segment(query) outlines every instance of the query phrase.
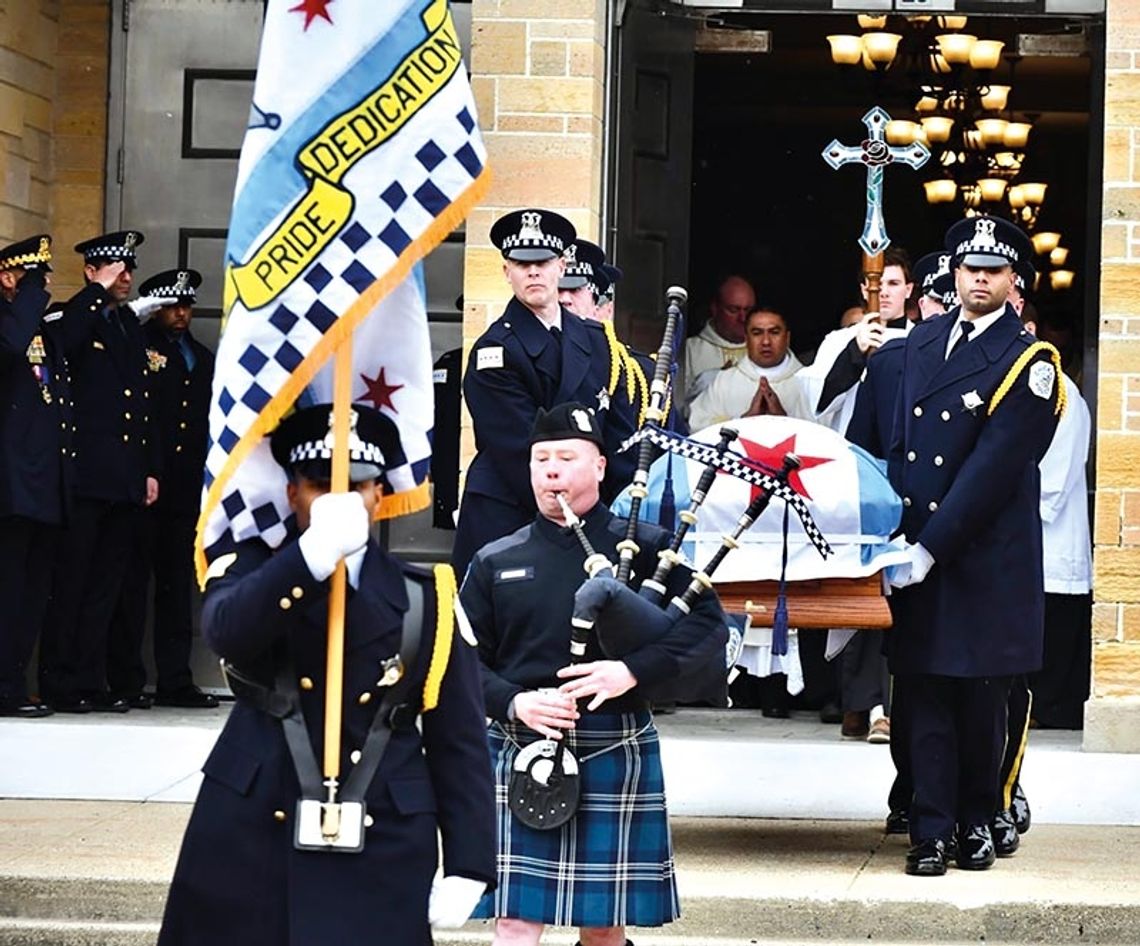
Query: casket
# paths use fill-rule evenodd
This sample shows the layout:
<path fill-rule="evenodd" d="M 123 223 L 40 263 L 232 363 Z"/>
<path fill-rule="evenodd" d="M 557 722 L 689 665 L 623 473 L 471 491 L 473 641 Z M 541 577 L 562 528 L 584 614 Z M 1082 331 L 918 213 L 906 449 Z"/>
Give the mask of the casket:
<path fill-rule="evenodd" d="M 899 542 L 890 540 L 901 519 L 902 503 L 889 484 L 883 464 L 826 426 L 788 417 L 764 416 L 741 418 L 694 433 L 690 440 L 716 445 L 721 426 L 735 426 L 740 436 L 729 448 L 739 456 L 759 461 L 775 471 L 790 450 L 802 463 L 787 482 L 803 498 L 815 524 L 831 547 L 831 554 L 823 557 L 795 513 L 789 515 L 786 542 L 786 570 L 789 623 L 792 627 L 882 629 L 892 624 L 884 590 L 883 571 L 907 560 Z M 776 498 L 742 537 L 711 578 L 726 610 L 751 614 L 753 626 L 771 626 L 781 572 L 785 567 L 784 503 Z M 711 560 L 725 534 L 730 534 L 754 493 L 753 485 L 719 472 L 681 548 L 686 558 L 698 568 Z M 653 463 L 640 518 L 675 529 L 676 513 L 689 507 L 690 493 L 704 469 L 698 461 L 668 453 Z M 620 515 L 629 511 L 628 498 L 624 493 L 613 506 Z"/>

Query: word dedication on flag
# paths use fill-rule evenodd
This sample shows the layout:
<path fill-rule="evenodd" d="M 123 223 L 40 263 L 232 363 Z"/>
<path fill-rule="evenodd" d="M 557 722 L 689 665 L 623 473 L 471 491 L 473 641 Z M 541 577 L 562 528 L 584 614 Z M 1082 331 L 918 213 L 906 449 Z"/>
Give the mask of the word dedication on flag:
<path fill-rule="evenodd" d="M 421 259 L 459 224 L 487 187 L 486 157 L 459 42 L 446 0 L 341 0 L 268 4 L 249 124 L 243 143 L 226 250 L 223 330 L 219 347 L 210 416 L 210 443 L 198 537 L 198 576 L 204 576 L 205 550 L 229 532 L 237 542 L 257 536 L 275 548 L 286 536 L 285 476 L 273 461 L 265 437 L 292 407 L 333 401 L 333 354 L 351 342 L 351 401 L 383 410 L 399 427 L 404 457 L 386 458 L 380 515 L 387 518 L 427 507 L 433 412 L 432 370 Z"/>

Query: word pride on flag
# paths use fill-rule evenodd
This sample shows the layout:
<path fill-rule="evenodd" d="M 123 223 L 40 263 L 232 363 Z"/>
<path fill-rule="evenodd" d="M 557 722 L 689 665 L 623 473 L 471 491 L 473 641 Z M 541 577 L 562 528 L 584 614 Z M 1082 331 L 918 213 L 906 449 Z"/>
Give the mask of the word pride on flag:
<path fill-rule="evenodd" d="M 285 477 L 271 458 L 266 436 L 294 405 L 332 401 L 332 356 L 343 341 L 353 336 L 353 400 L 384 411 L 398 425 L 404 457 L 386 458 L 380 515 L 393 516 L 427 507 L 433 412 L 430 344 L 420 260 L 460 223 L 487 187 L 486 155 L 457 35 L 446 0 L 285 0 L 268 4 L 249 124 L 243 144 L 228 238 L 224 298 L 225 321 L 218 352 L 210 416 L 210 441 L 198 541 L 199 576 L 204 573 L 204 551 L 228 533 L 236 541 L 257 537 L 275 547 L 286 537 Z"/>

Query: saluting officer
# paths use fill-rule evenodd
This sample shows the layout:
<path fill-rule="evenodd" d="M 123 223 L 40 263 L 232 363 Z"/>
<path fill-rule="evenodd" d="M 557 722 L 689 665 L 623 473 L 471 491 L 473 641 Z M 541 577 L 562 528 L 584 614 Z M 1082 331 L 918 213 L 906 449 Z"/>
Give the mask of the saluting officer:
<path fill-rule="evenodd" d="M 471 350 L 463 384 L 464 398 L 473 422 L 477 453 L 467 471 L 451 563 L 461 577 L 474 553 L 487 542 L 513 531 L 533 519 L 535 507 L 527 476 L 528 436 L 538 411 L 572 399 L 595 407 L 605 428 L 609 404 L 610 355 L 604 336 L 559 304 L 559 282 L 565 271 L 564 253 L 577 237 L 573 225 L 561 215 L 547 210 L 530 209 L 511 212 L 494 223 L 489 236 L 504 257 L 503 272 L 514 293 L 503 314 L 478 339 Z M 615 430 L 609 435 L 615 440 L 621 434 Z"/>
<path fill-rule="evenodd" d="M 302 946 L 374 942 L 430 946 L 429 903 L 432 925 L 461 925 L 494 877 L 493 795 L 475 648 L 454 628 L 454 575 L 443 565 L 432 575 L 395 560 L 369 538 L 369 522 L 380 501 L 382 469 L 405 463 L 397 427 L 382 412 L 354 405 L 349 449 L 351 490 L 330 495 L 332 442 L 330 406 L 320 405 L 292 413 L 271 436 L 272 453 L 288 474 L 288 496 L 300 534 L 274 552 L 260 540 L 224 540 L 209 550 L 202 634 L 223 660 L 237 702 L 203 770 L 205 777 L 185 835 L 159 935 L 159 946 Z M 349 585 L 345 622 L 340 798 L 358 794 L 365 807 L 362 849 L 328 849 L 302 827 L 298 817 L 326 795 L 317 760 L 322 757 L 329 577 L 344 557 Z M 438 861 L 437 830 L 442 837 L 444 877 L 432 883 Z"/>
<path fill-rule="evenodd" d="M 51 267 L 51 237 L 41 234 L 0 249 L 0 563 L 0 597 L 6 613 L 0 624 L 0 716 L 35 718 L 52 714 L 49 705 L 28 699 L 25 675 L 49 598 L 52 569 L 59 531 L 67 516 L 70 499 L 73 430 L 67 365 L 59 335 L 60 315 L 44 316 L 49 299 L 46 286 Z"/>
<path fill-rule="evenodd" d="M 889 464 L 891 483 L 904 500 L 902 526 L 911 560 L 909 576 L 890 598 L 895 627 L 888 637 L 890 667 L 910 709 L 909 743 L 914 792 L 910 815 L 911 848 L 906 861 L 907 873 L 936 876 L 945 872 L 949 845 L 955 840 L 958 867 L 985 870 L 996 857 L 988 823 L 998 807 L 999 770 L 1006 730 L 1006 703 L 1011 678 L 1042 665 L 1043 592 L 1038 463 L 1047 448 L 1064 404 L 1057 351 L 1026 332 L 1007 300 L 1015 266 L 1030 258 L 1031 246 L 1025 234 L 1008 221 L 984 216 L 959 221 L 947 233 L 946 247 L 952 254 L 961 309 L 916 325 L 907 340 Z"/>
<path fill-rule="evenodd" d="M 75 249 L 83 255 L 86 287 L 64 305 L 62 323 L 67 334 L 76 416 L 74 508 L 57 557 L 52 596 L 42 636 L 40 671 L 41 694 L 59 711 L 84 713 L 93 710 L 127 712 L 134 693 L 116 692 L 115 670 L 125 662 L 115 658 L 109 668 L 109 626 L 131 551 L 140 510 L 157 499 L 160 458 L 150 394 L 155 364 L 149 357 L 136 313 L 125 303 L 132 287 L 137 248 L 145 239 L 139 231 L 129 230 L 107 234 L 78 244 Z"/>
<path fill-rule="evenodd" d="M 194 536 L 200 502 L 208 440 L 208 418 L 214 362 L 213 353 L 193 337 L 190 328 L 201 275 L 192 268 L 159 272 L 141 285 L 134 309 L 143 319 L 148 359 L 154 372 L 153 411 L 161 434 L 163 481 L 158 500 L 143 512 L 141 526 L 136 532 L 135 553 L 126 575 L 115 616 L 113 632 L 121 642 L 124 659 L 122 691 L 131 694 L 134 705 L 145 706 L 151 699 L 142 692 L 147 679 L 141 653 L 147 614 L 147 596 L 152 570 L 155 578 L 153 640 L 157 677 L 154 703 L 185 708 L 214 708 L 219 701 L 194 685 L 190 665 L 192 634 L 192 600 L 195 582 L 193 558 Z"/>

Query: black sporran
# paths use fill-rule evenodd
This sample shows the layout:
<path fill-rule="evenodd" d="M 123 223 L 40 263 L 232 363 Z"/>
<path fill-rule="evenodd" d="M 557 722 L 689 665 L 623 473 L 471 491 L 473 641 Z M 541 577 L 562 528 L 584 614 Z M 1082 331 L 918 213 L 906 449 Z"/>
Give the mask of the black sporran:
<path fill-rule="evenodd" d="M 521 823 L 535 830 L 550 830 L 560 827 L 573 817 L 580 805 L 580 780 L 577 761 L 561 742 L 547 739 L 534 742 L 520 751 L 514 762 L 508 788 L 508 805 L 512 813 Z"/>

